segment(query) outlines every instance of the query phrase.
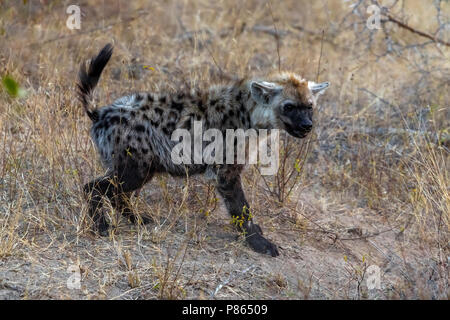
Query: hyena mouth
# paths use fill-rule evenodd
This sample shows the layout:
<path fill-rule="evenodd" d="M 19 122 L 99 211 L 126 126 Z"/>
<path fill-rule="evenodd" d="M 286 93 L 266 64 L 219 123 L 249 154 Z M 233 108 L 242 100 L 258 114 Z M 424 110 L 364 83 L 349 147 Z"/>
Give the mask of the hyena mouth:
<path fill-rule="evenodd" d="M 285 124 L 286 130 L 290 135 L 295 137 L 298 138 L 305 138 L 311 130 L 311 127 L 306 128 L 300 127 L 294 127 L 286 123 Z"/>

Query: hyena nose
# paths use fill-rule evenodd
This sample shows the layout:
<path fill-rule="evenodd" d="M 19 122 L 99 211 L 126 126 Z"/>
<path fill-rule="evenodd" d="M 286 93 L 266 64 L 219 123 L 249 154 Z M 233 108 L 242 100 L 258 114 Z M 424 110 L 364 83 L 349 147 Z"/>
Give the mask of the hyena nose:
<path fill-rule="evenodd" d="M 306 123 L 302 123 L 300 127 L 301 127 L 302 130 L 307 131 L 309 131 L 307 132 L 311 131 L 312 127 L 312 122 L 308 122 Z"/>

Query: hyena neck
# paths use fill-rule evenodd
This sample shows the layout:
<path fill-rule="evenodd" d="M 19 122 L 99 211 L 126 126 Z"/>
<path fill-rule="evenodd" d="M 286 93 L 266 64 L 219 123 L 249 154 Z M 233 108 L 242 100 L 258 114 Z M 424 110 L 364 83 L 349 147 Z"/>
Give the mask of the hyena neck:
<path fill-rule="evenodd" d="M 210 123 L 210 127 L 213 127 L 225 129 L 242 129 L 246 130 L 254 127 L 254 124 L 252 123 L 251 116 L 256 104 L 252 98 L 249 87 L 250 80 L 241 80 L 232 84 L 216 86 L 211 86 L 207 93 L 208 99 L 208 106 L 207 117 Z"/>

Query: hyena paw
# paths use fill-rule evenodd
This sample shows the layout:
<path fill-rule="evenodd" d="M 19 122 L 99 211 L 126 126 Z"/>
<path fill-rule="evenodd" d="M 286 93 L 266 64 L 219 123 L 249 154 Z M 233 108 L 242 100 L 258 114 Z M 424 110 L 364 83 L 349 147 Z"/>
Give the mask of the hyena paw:
<path fill-rule="evenodd" d="M 246 241 L 253 250 L 259 253 L 268 254 L 274 257 L 278 256 L 279 254 L 277 246 L 262 236 L 262 230 L 258 225 L 254 224 L 252 227 L 252 232 L 249 232 L 246 237 Z"/>
<path fill-rule="evenodd" d="M 106 223 L 101 223 L 96 226 L 96 230 L 99 235 L 104 237 L 109 236 L 109 225 Z"/>
<path fill-rule="evenodd" d="M 129 218 L 130 222 L 135 224 L 144 225 L 148 224 L 153 221 L 152 220 L 152 219 L 143 215 L 139 215 L 133 214 L 134 215 L 130 215 Z"/>

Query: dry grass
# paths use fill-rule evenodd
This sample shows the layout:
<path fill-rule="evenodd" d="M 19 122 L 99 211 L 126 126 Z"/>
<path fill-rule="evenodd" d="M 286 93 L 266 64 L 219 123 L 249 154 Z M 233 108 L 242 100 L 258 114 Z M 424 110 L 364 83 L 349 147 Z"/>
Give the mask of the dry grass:
<path fill-rule="evenodd" d="M 26 97 L 11 98 L 5 90 L 0 91 L 0 298 L 63 299 L 213 298 L 276 299 L 448 299 L 448 280 L 450 195 L 449 184 L 450 55 L 448 47 L 428 43 L 417 35 L 392 24 L 386 24 L 384 31 L 367 32 L 361 19 L 342 1 L 284 1 L 271 7 L 278 32 L 281 68 L 294 71 L 308 78 L 331 81 L 332 87 L 322 99 L 314 135 L 307 141 L 286 140 L 291 154 L 283 157 L 283 172 L 264 181 L 255 166 L 247 169 L 244 180 L 247 197 L 267 236 L 281 246 L 281 256 L 275 259 L 252 252 L 233 229 L 211 183 L 195 177 L 178 180 L 165 176 L 156 177 L 133 203 L 137 210 L 148 213 L 155 222 L 145 227 L 135 227 L 111 214 L 116 229 L 108 239 L 91 236 L 81 186 L 103 172 L 88 134 L 90 123 L 74 97 L 77 66 L 109 41 L 115 43 L 116 51 L 100 82 L 96 96 L 101 105 L 128 91 L 153 90 L 186 82 L 203 87 L 219 78 L 218 66 L 227 73 L 238 76 L 264 74 L 279 68 L 272 16 L 266 1 L 135 1 L 80 1 L 84 15 L 80 32 L 65 28 L 67 1 L 2 1 L 0 5 L 0 77 L 8 75 L 28 91 Z M 432 33 L 439 25 L 433 1 L 399 1 L 392 11 L 422 31 Z M 367 290 L 367 266 L 378 265 L 381 270 L 381 290 Z M 67 289 L 68 268 L 75 265 L 81 272 L 81 289 Z M 442 2 L 440 19 L 449 20 L 450 3 Z M 436 34 L 448 41 L 449 35 L 445 29 Z M 364 8 L 369 1 L 356 1 Z M 318 63 L 322 45 L 320 69 Z"/>

